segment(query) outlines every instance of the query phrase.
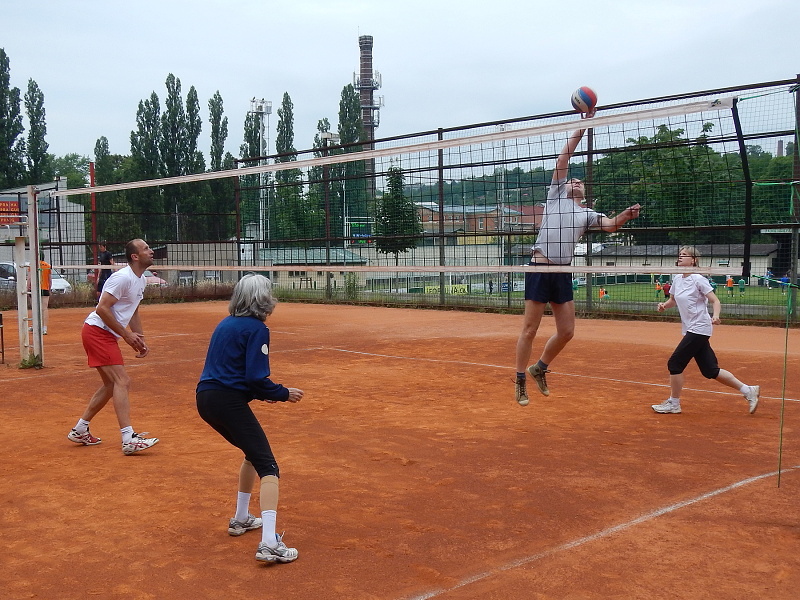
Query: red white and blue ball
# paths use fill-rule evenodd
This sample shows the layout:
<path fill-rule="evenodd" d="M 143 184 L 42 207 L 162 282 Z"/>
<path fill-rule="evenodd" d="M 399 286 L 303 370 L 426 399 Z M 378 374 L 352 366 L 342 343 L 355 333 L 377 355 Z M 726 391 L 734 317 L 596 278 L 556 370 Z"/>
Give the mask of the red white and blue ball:
<path fill-rule="evenodd" d="M 583 113 L 588 112 L 597 106 L 597 95 L 592 89 L 586 86 L 584 86 L 577 89 L 572 95 L 571 99 L 572 105 L 576 111 Z"/>

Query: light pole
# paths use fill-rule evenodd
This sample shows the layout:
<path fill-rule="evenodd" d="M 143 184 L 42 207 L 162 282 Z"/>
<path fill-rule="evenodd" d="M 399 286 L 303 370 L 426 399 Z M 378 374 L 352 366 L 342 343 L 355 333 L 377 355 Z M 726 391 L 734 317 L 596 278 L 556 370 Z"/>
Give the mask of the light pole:
<path fill-rule="evenodd" d="M 272 102 L 252 97 L 250 104 L 250 114 L 258 115 L 259 123 L 259 165 L 269 164 L 266 156 L 269 150 L 269 116 L 272 111 Z M 267 188 L 267 173 L 259 173 L 259 219 L 258 228 L 260 241 L 270 236 L 270 226 L 269 222 L 270 216 L 269 198 Z M 266 213 L 266 233 L 264 228 L 265 219 L 265 211 Z M 265 124 L 265 115 L 266 117 L 266 127 Z"/>
<path fill-rule="evenodd" d="M 326 249 L 326 266 L 330 266 L 331 229 L 330 226 L 330 194 L 329 165 L 324 163 L 323 168 L 324 202 L 325 202 L 325 227 Z M 327 156 L 329 144 L 337 145 L 341 142 L 338 135 L 331 132 L 322 132 L 320 136 L 323 144 L 322 151 L 322 156 Z M 326 271 L 325 279 L 326 291 L 326 299 L 332 298 L 331 279 L 331 271 Z"/>

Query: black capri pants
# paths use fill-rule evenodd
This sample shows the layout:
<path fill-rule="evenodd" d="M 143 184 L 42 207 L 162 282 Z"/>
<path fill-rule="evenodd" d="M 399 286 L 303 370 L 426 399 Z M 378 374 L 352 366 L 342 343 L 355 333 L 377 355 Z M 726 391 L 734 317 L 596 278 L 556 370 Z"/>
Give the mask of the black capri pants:
<path fill-rule="evenodd" d="M 279 469 L 264 431 L 249 405 L 251 399 L 247 393 L 232 389 L 220 390 L 215 389 L 202 391 L 196 394 L 197 409 L 202 419 L 234 446 L 242 450 L 246 458 L 254 467 L 260 478 L 271 475 L 279 478 Z"/>
<path fill-rule="evenodd" d="M 694 358 L 703 376 L 708 379 L 716 379 L 720 371 L 716 355 L 710 345 L 710 337 L 698 334 L 687 332 L 667 362 L 669 373 L 673 375 L 682 373 L 690 361 Z"/>

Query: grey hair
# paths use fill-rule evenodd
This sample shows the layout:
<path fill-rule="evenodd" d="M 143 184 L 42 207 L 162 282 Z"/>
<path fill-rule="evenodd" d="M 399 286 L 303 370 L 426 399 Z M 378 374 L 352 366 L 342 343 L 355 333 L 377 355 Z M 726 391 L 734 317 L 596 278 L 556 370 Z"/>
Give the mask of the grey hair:
<path fill-rule="evenodd" d="M 263 321 L 273 312 L 277 299 L 273 296 L 271 281 L 263 275 L 247 273 L 235 285 L 228 309 L 230 314 L 235 317 L 251 316 Z"/>

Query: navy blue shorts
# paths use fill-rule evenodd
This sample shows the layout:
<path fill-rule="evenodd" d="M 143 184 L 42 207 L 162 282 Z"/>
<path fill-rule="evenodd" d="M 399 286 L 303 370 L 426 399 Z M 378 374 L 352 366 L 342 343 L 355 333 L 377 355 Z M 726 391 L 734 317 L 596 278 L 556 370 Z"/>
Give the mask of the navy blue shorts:
<path fill-rule="evenodd" d="M 198 412 L 202 418 L 231 444 L 243 451 L 245 457 L 254 467 L 260 478 L 271 475 L 279 477 L 279 469 L 264 431 L 249 405 L 250 399 L 247 394 L 236 390 L 206 390 L 196 393 L 196 400 Z"/>
<path fill-rule="evenodd" d="M 573 300 L 572 277 L 571 273 L 555 273 L 549 272 L 545 273 L 531 272 L 525 272 L 525 300 L 531 300 L 536 302 L 562 304 Z"/>

